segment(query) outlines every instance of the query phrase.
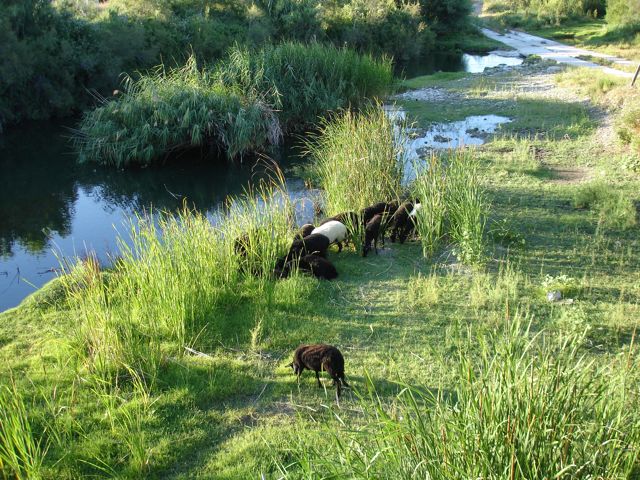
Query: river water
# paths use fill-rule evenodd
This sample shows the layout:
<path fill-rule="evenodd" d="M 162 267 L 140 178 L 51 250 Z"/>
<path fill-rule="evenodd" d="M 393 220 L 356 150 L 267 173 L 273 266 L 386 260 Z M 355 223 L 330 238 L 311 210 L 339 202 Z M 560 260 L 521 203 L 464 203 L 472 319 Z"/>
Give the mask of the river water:
<path fill-rule="evenodd" d="M 109 254 L 117 251 L 117 230 L 126 233 L 128 219 L 135 213 L 152 207 L 156 210 L 174 210 L 181 207 L 185 199 L 200 211 L 213 213 L 228 195 L 240 195 L 251 180 L 260 176 L 262 170 L 217 159 L 200 160 L 197 151 L 160 167 L 122 171 L 90 165 L 78 165 L 66 137 L 69 131 L 64 126 L 73 126 L 73 120 L 59 125 L 48 123 L 33 123 L 0 135 L 0 312 L 19 304 L 21 300 L 55 276 L 55 270 L 59 264 L 58 256 L 84 256 L 89 252 L 95 253 L 101 261 L 107 262 Z M 432 73 L 437 70 L 457 71 L 471 65 L 478 70 L 483 63 L 483 57 L 475 57 L 471 63 L 466 56 L 443 56 L 429 63 L 416 65 L 404 70 L 407 77 Z M 272 155 L 284 171 L 302 160 L 292 146 L 286 145 Z M 292 174 L 287 176 L 287 185 L 291 195 L 302 201 L 308 216 L 310 202 L 303 201 L 308 195 L 301 180 Z M 496 58 L 486 58 L 495 64 Z"/>

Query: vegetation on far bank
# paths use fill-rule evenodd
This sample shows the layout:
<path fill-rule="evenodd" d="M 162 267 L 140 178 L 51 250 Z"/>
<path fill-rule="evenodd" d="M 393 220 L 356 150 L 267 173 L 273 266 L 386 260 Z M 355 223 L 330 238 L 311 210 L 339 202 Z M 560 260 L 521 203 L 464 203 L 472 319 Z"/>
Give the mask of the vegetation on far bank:
<path fill-rule="evenodd" d="M 538 0 L 527 2 L 516 0 L 486 0 L 483 5 L 482 20 L 491 27 L 499 29 L 506 28 L 518 28 L 534 34 L 587 49 L 595 50 L 607 54 L 640 61 L 640 4 L 626 0 L 567 0 L 549 2 Z"/>
<path fill-rule="evenodd" d="M 546 89 L 531 91 L 520 88 L 521 74 L 512 72 L 418 80 L 447 91 L 448 99 L 432 102 L 402 101 L 408 116 L 426 129 L 432 122 L 494 112 L 497 104 L 512 120 L 491 141 L 423 172 L 411 193 L 421 195 L 431 214 L 419 228 L 423 240 L 392 245 L 363 259 L 353 247 L 328 252 L 340 275 L 336 281 L 324 282 L 299 275 L 278 282 L 267 275 L 275 257 L 285 252 L 292 237 L 290 204 L 278 181 L 264 184 L 229 202 L 214 222 L 188 209 L 178 217 L 164 215 L 131 231 L 132 247 L 123 247 L 108 270 L 87 258 L 13 310 L 0 314 L 0 370 L 3 429 L 0 469 L 19 478 L 117 477 L 122 478 L 307 478 L 322 474 L 354 478 L 409 478 L 417 473 L 437 478 L 482 477 L 536 478 L 597 476 L 632 478 L 640 472 L 639 349 L 640 248 L 636 207 L 640 185 L 632 148 L 602 139 L 600 112 L 576 95 L 549 95 Z M 393 131 L 385 116 L 350 114 L 340 117 L 319 146 L 342 190 L 355 198 L 391 194 L 400 181 L 391 156 Z M 331 385 L 318 389 L 312 375 L 304 375 L 299 385 L 287 364 L 299 343 L 325 342 L 338 346 L 345 356 L 347 379 L 352 386 L 336 405 Z M 459 244 L 473 232 L 438 230 L 442 211 L 439 192 L 469 193 L 467 205 L 480 206 L 459 212 L 481 236 L 480 256 L 465 257 Z M 456 160 L 474 163 L 454 188 L 433 188 Z M 251 247 L 245 260 L 234 253 L 234 238 L 248 231 Z M 569 89 L 601 90 L 602 80 L 582 76 L 583 86 L 566 79 Z M 385 176 L 354 170 L 352 159 L 337 156 L 342 151 Z M 547 293 L 561 291 L 562 301 L 548 302 Z M 609 95 L 623 95 L 622 87 L 612 84 Z M 332 209 L 348 208 L 335 200 Z"/>
<path fill-rule="evenodd" d="M 106 96 L 119 86 L 120 74 L 145 70 L 161 63 L 171 67 L 181 67 L 192 53 L 203 63 L 210 64 L 225 56 L 230 48 L 237 46 L 253 49 L 285 41 L 314 42 L 352 48 L 361 53 L 392 57 L 399 63 L 444 48 L 458 48 L 469 33 L 474 37 L 475 48 L 483 48 L 469 20 L 470 0 L 419 0 L 404 2 L 389 0 L 279 0 L 275 1 L 225 0 L 204 1 L 198 0 L 104 0 L 8 0 L 0 6 L 0 127 L 16 124 L 25 120 L 67 116 L 78 113 L 94 103 L 93 92 Z"/>
<path fill-rule="evenodd" d="M 391 87 L 393 76 L 390 61 L 357 54 L 352 50 L 317 44 L 284 43 L 276 46 L 267 46 L 257 51 L 233 48 L 226 59 L 213 66 L 200 69 L 193 56 L 183 68 L 166 71 L 161 65 L 153 75 L 142 75 L 137 81 L 129 80 L 121 94 L 104 101 L 102 105 L 85 114 L 73 138 L 82 159 L 123 167 L 135 164 L 147 165 L 177 151 L 195 148 L 221 150 L 230 158 L 264 149 L 268 145 L 277 145 L 285 134 L 303 131 L 329 112 L 345 108 L 356 108 L 365 99 L 385 95 Z"/>

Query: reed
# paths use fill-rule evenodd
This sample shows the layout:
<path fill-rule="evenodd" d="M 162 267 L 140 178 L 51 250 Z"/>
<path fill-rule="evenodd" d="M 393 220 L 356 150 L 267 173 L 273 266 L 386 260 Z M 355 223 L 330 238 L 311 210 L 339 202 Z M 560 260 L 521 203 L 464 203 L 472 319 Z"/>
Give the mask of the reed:
<path fill-rule="evenodd" d="M 40 441 L 35 438 L 25 403 L 13 380 L 8 385 L 0 385 L 0 473 L 6 478 L 37 480 L 42 478 L 41 469 L 47 449 Z"/>
<path fill-rule="evenodd" d="M 286 43 L 256 51 L 233 48 L 226 59 L 211 67 L 200 68 L 193 54 L 183 67 L 168 70 L 162 65 L 134 80 L 127 75 L 121 93 L 110 99 L 102 99 L 101 105 L 84 115 L 72 139 L 82 161 L 91 160 L 121 168 L 134 164 L 146 165 L 164 160 L 174 153 L 194 148 L 222 150 L 229 158 L 241 157 L 279 143 L 284 132 L 300 131 L 331 111 L 352 106 L 357 107 L 365 97 L 384 95 L 390 87 L 393 78 L 389 59 L 375 60 L 370 56 L 358 54 L 350 50 L 315 44 L 309 45 Z"/>
<path fill-rule="evenodd" d="M 273 179 L 263 180 L 239 197 L 228 200 L 226 208 L 217 213 L 214 224 L 204 215 L 186 207 L 176 214 L 147 212 L 132 223 L 128 237 L 121 237 L 118 259 L 110 272 L 101 272 L 87 263 L 75 264 L 62 279 L 66 286 L 72 310 L 78 318 L 73 336 L 75 348 L 85 367 L 101 381 L 133 378 L 132 371 L 152 386 L 167 356 L 181 356 L 185 346 L 209 346 L 226 337 L 248 336 L 253 324 L 246 324 L 244 334 L 240 324 L 233 324 L 225 313 L 229 307 L 243 303 L 250 311 L 263 309 L 271 300 L 273 268 L 277 257 L 285 253 L 291 237 L 291 206 L 281 175 Z M 236 239 L 247 233 L 246 256 L 236 253 Z"/>

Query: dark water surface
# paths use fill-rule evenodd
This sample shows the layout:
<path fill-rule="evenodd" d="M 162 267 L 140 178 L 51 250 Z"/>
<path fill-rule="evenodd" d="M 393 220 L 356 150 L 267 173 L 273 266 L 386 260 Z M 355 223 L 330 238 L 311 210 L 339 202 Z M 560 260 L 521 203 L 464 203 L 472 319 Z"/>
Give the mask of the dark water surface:
<path fill-rule="evenodd" d="M 198 154 L 178 159 L 165 166 L 135 170 L 121 171 L 89 165 L 78 165 L 65 136 L 69 133 L 62 126 L 48 123 L 34 123 L 0 135 L 0 311 L 18 305 L 22 299 L 54 277 L 59 261 L 54 252 L 67 256 L 85 256 L 89 250 L 106 262 L 110 253 L 116 253 L 117 229 L 126 234 L 128 220 L 135 213 L 152 207 L 156 210 L 174 210 L 181 207 L 184 199 L 203 212 L 213 213 L 228 195 L 238 195 L 261 170 L 220 161 L 196 161 Z M 401 68 L 406 78 L 442 71 L 480 70 L 501 61 L 499 56 L 435 55 Z M 310 201 L 304 200 L 307 195 L 300 180 L 290 176 L 287 180 L 289 193 L 299 200 L 306 217 L 310 209 Z M 286 146 L 273 155 L 284 169 L 300 160 L 295 151 Z M 74 122 L 70 120 L 62 123 L 72 126 Z"/>
<path fill-rule="evenodd" d="M 223 160 L 197 161 L 192 158 L 181 158 L 161 167 L 122 171 L 77 163 L 65 136 L 69 133 L 62 127 L 47 123 L 35 123 L 0 135 L 0 311 L 15 306 L 26 296 L 54 277 L 59 261 L 54 251 L 66 256 L 85 256 L 87 251 L 95 252 L 101 261 L 106 262 L 110 253 L 116 253 L 117 229 L 127 236 L 128 220 L 136 213 L 152 207 L 156 210 L 175 210 L 182 207 L 185 197 L 189 204 L 204 212 L 213 213 L 228 195 L 239 195 L 250 182 L 263 175 L 264 168 L 229 163 Z M 286 145 L 274 156 L 285 169 L 300 158 Z M 303 190 L 302 182 L 292 178 L 287 183 L 293 196 L 299 196 Z"/>

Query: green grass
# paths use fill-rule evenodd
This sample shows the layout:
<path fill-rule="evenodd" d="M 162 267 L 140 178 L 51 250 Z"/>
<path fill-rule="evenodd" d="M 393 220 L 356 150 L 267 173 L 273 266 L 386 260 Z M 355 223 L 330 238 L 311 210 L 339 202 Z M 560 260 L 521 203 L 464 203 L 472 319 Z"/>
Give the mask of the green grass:
<path fill-rule="evenodd" d="M 601 223 L 598 201 L 588 208 L 575 208 L 575 195 L 598 179 L 604 199 L 640 200 L 638 174 L 628 168 L 629 148 L 605 141 L 596 128 L 603 113 L 572 99 L 519 90 L 517 74 L 502 73 L 479 80 L 471 75 L 449 85 L 452 92 L 466 97 L 475 111 L 498 113 L 505 109 L 513 119 L 494 139 L 468 153 L 477 165 L 477 178 L 489 205 L 484 264 L 473 269 L 454 261 L 446 241 L 425 259 L 421 242 L 395 243 L 364 259 L 352 248 L 328 253 L 340 276 L 330 283 L 296 275 L 280 282 L 249 273 L 285 250 L 291 234 L 286 205 L 273 209 L 274 235 L 259 233 L 262 203 L 253 192 L 236 200 L 231 221 L 214 225 L 194 212 L 143 227 L 130 254 L 125 248 L 113 269 L 103 271 L 89 261 L 77 267 L 75 276 L 57 280 L 19 306 L 0 315 L 0 383 L 19 393 L 26 415 L 18 414 L 19 443 L 41 445 L 41 478 L 72 479 L 85 477 L 150 478 L 278 478 L 285 469 L 291 478 L 313 478 L 316 471 L 363 478 L 397 478 L 413 467 L 452 477 L 549 478 L 564 469 L 564 479 L 595 475 L 634 478 L 638 473 L 638 359 L 637 330 L 640 319 L 640 248 L 638 226 Z M 287 365 L 299 343 L 325 342 L 338 346 L 345 355 L 347 381 L 352 385 L 337 404 L 327 376 L 319 389 L 312 374 L 304 375 L 299 385 Z M 416 105 L 413 115 L 422 128 L 437 120 L 437 112 L 458 119 L 471 110 L 466 100 L 453 104 Z M 247 269 L 232 252 L 235 237 L 248 230 L 251 247 Z M 559 288 L 566 294 L 564 302 L 547 302 L 546 290 Z M 12 476 L 4 459 L 2 474 Z"/>

